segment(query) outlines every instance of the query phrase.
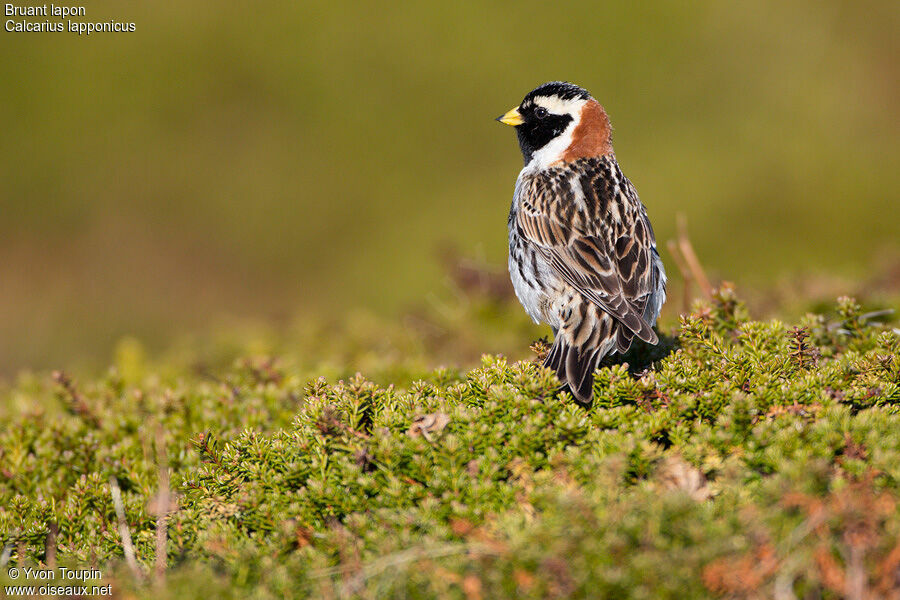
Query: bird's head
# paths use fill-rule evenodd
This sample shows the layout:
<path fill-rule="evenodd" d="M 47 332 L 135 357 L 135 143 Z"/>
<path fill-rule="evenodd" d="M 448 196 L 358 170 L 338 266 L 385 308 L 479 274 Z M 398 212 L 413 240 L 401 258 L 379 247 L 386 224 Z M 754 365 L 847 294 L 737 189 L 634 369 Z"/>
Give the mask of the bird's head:
<path fill-rule="evenodd" d="M 579 158 L 600 156 L 612 153 L 610 122 L 602 106 L 583 88 L 567 82 L 548 82 L 529 92 L 519 105 L 496 119 L 500 122 L 515 127 L 525 164 L 538 168 L 544 168 L 561 161 L 568 162 Z"/>

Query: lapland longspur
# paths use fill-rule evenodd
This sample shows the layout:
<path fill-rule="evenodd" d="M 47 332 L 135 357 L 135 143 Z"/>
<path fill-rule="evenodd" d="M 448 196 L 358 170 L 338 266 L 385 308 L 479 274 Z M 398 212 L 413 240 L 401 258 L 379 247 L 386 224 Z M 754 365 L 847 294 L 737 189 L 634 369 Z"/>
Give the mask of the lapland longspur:
<path fill-rule="evenodd" d="M 583 88 L 567 82 L 549 82 L 536 88 L 517 106 L 496 120 L 515 127 L 525 164 L 517 179 L 509 219 L 509 271 L 518 299 L 535 322 L 545 322 L 553 328 L 555 339 L 544 364 L 555 371 L 577 400 L 586 404 L 592 400 L 593 373 L 601 359 L 615 352 L 626 353 L 634 337 L 653 344 L 659 341 L 653 329 L 665 299 L 666 276 L 656 245 L 652 227 L 633 185 L 623 174 L 613 153 L 610 122 L 604 108 Z"/>

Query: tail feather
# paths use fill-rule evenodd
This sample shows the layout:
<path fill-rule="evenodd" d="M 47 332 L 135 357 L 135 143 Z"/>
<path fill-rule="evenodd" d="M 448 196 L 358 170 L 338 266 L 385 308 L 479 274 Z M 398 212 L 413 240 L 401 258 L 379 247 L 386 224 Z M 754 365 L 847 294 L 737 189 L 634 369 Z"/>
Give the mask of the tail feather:
<path fill-rule="evenodd" d="M 616 336 L 616 349 L 620 354 L 624 354 L 630 348 L 634 335 L 635 334 L 625 327 L 619 327 Z"/>
<path fill-rule="evenodd" d="M 555 371 L 560 381 L 564 383 L 575 398 L 580 402 L 586 404 L 591 402 L 593 394 L 593 374 L 598 361 L 598 353 L 596 349 L 588 348 L 579 348 L 566 344 L 562 336 L 557 336 L 544 363 L 545 366 Z"/>
<path fill-rule="evenodd" d="M 561 382 L 565 382 L 565 368 L 567 348 L 560 336 L 557 335 L 547 356 L 544 361 L 544 366 L 554 371 Z"/>

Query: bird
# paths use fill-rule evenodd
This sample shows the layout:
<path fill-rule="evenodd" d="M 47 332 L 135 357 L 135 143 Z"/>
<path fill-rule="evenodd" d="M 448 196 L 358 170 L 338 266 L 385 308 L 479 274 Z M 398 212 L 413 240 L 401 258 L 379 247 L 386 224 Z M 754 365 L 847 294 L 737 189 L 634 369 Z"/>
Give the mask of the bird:
<path fill-rule="evenodd" d="M 556 81 L 541 84 L 526 95 L 520 104 L 495 120 L 514 127 L 525 164 L 517 178 L 508 219 L 510 278 L 520 303 L 535 323 L 549 323 L 555 337 L 544 362 L 580 404 L 592 403 L 594 372 L 600 360 L 615 353 L 625 354 L 635 337 L 652 345 L 660 342 L 654 328 L 666 296 L 666 275 L 649 218 L 632 183 L 623 175 L 612 147 L 610 120 L 604 108 L 584 88 L 568 82 Z"/>

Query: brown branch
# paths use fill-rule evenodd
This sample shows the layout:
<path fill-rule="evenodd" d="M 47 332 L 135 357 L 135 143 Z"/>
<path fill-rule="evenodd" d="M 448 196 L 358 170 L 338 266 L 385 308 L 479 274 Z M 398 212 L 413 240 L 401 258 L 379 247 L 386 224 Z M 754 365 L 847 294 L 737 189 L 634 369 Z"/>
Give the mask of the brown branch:
<path fill-rule="evenodd" d="M 52 570 L 56 569 L 57 538 L 58 532 L 58 526 L 56 522 L 50 522 L 48 525 L 48 533 L 45 542 L 45 563 L 48 569 Z"/>

